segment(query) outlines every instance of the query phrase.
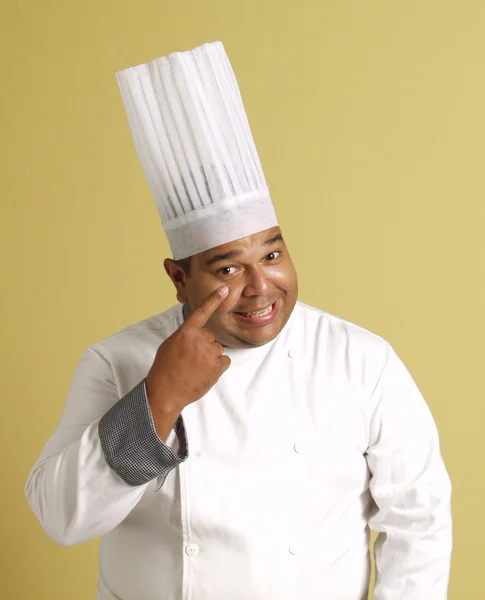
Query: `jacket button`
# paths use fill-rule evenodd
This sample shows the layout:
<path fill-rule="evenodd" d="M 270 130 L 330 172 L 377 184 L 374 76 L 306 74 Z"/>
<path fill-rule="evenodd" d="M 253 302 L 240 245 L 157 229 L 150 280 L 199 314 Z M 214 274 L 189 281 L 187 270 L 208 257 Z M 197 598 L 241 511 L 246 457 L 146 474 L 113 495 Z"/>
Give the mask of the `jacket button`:
<path fill-rule="evenodd" d="M 187 545 L 185 549 L 186 554 L 191 557 L 194 557 L 198 555 L 200 551 L 200 549 L 198 545 L 194 543 Z"/>
<path fill-rule="evenodd" d="M 290 554 L 294 555 L 298 554 L 299 550 L 298 546 L 295 544 L 290 544 L 289 549 Z"/>
<path fill-rule="evenodd" d="M 299 454 L 302 454 L 304 450 L 304 446 L 301 443 L 297 442 L 294 445 L 294 451 Z"/>
<path fill-rule="evenodd" d="M 297 354 L 296 350 L 292 349 L 291 348 L 288 352 L 288 356 L 291 358 L 295 358 Z"/>

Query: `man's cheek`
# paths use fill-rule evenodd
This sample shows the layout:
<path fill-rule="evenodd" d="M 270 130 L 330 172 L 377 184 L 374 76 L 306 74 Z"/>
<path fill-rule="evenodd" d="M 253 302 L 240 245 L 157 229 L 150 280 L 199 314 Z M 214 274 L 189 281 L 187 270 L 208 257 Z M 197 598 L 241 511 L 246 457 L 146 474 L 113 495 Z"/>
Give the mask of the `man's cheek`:
<path fill-rule="evenodd" d="M 284 289 L 288 289 L 293 287 L 296 278 L 294 272 L 285 268 L 284 270 L 274 272 L 272 279 L 275 285 Z"/>

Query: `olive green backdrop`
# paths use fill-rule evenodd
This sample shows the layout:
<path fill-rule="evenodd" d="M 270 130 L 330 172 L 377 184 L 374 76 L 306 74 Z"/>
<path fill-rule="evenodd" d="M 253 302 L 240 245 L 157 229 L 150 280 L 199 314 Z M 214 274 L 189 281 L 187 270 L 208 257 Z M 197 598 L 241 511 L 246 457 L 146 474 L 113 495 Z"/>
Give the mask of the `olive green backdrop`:
<path fill-rule="evenodd" d="M 222 40 L 235 69 L 275 204 L 300 276 L 301 299 L 378 333 L 391 342 L 410 369 L 433 411 L 441 434 L 442 448 L 454 485 L 455 547 L 450 595 L 451 600 L 482 600 L 485 596 L 485 572 L 483 568 L 485 438 L 483 430 L 485 335 L 484 165 L 485 137 L 485 3 L 481 1 L 397 1 L 187 0 L 178 2 L 161 0 L 2 0 L 0 7 L 0 206 L 0 356 L 2 407 L 0 422 L 0 572 L 0 598 L 7 600 L 83 600 L 94 598 L 97 573 L 96 542 L 73 548 L 58 548 L 42 531 L 25 503 L 24 486 L 29 470 L 58 421 L 72 373 L 84 348 L 133 322 L 169 307 L 176 301 L 161 264 L 169 252 L 154 204 L 137 159 L 113 72 L 177 50 L 185 50 L 209 41 Z"/>

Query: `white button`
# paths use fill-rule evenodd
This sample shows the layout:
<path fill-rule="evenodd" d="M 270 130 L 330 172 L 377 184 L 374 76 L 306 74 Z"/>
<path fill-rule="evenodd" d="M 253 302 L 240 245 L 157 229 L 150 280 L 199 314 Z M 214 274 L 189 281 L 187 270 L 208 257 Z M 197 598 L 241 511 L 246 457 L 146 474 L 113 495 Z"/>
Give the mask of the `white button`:
<path fill-rule="evenodd" d="M 294 445 L 294 451 L 299 454 L 303 453 L 304 449 L 304 447 L 302 443 L 296 442 Z"/>
<path fill-rule="evenodd" d="M 193 543 L 186 546 L 185 551 L 188 556 L 193 557 L 197 556 L 199 554 L 200 550 L 198 545 L 194 543 Z"/>
<path fill-rule="evenodd" d="M 288 356 L 291 358 L 295 358 L 297 354 L 296 350 L 292 349 L 291 348 L 288 352 Z"/>
<path fill-rule="evenodd" d="M 200 452 L 196 452 L 195 456 L 198 458 L 201 458 L 201 454 Z"/>
<path fill-rule="evenodd" d="M 295 544 L 290 544 L 289 548 L 289 552 L 293 555 L 294 555 L 298 554 L 299 550 L 299 547 Z"/>

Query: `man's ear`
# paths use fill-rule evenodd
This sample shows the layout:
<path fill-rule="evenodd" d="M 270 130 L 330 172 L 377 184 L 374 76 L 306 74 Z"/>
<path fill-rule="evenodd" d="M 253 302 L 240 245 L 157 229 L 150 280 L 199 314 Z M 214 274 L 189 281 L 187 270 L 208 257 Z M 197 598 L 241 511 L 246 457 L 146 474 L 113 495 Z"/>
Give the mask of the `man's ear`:
<path fill-rule="evenodd" d="M 186 275 L 183 269 L 177 264 L 175 260 L 166 258 L 164 261 L 164 267 L 167 274 L 172 281 L 176 289 L 176 294 L 177 300 L 181 303 L 188 303 L 188 300 L 186 286 Z"/>

